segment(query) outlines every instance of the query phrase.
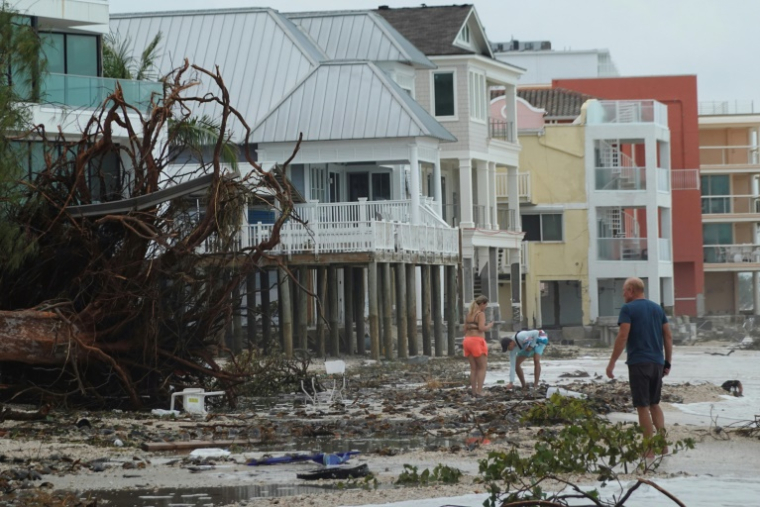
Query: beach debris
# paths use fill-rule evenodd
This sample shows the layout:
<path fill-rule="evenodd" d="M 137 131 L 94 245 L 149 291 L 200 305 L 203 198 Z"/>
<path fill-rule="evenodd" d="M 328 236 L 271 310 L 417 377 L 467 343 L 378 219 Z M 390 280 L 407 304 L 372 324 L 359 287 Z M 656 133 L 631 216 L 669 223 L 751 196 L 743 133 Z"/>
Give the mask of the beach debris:
<path fill-rule="evenodd" d="M 345 451 L 347 452 L 334 453 L 294 454 L 288 454 L 281 456 L 266 456 L 260 459 L 250 459 L 246 465 L 250 466 L 273 465 L 287 463 L 310 461 L 322 464 L 326 466 L 332 466 L 345 463 L 353 456 L 359 454 L 359 451 Z"/>
<path fill-rule="evenodd" d="M 0 421 L 10 420 L 23 421 L 46 420 L 50 412 L 51 406 L 47 404 L 40 407 L 36 412 L 20 411 L 14 410 L 7 406 L 3 406 L 0 412 Z"/>
<path fill-rule="evenodd" d="M 295 474 L 298 479 L 307 480 L 336 479 L 349 479 L 365 477 L 370 473 L 369 468 L 367 464 L 361 464 L 361 465 L 350 467 L 327 467 L 304 473 Z"/>
<path fill-rule="evenodd" d="M 575 370 L 577 371 L 564 373 L 559 375 L 559 378 L 586 378 L 590 377 L 589 373 L 585 371 L 581 370 Z"/>
<path fill-rule="evenodd" d="M 571 391 L 563 388 L 557 387 L 549 387 L 546 392 L 546 399 L 551 398 L 552 395 L 556 393 L 567 397 L 579 398 L 583 399 L 587 397 L 586 395 L 575 391 Z"/>
<path fill-rule="evenodd" d="M 199 459 L 214 459 L 227 458 L 231 455 L 230 451 L 224 449 L 218 448 L 199 448 L 194 450 L 189 454 L 190 458 Z"/>

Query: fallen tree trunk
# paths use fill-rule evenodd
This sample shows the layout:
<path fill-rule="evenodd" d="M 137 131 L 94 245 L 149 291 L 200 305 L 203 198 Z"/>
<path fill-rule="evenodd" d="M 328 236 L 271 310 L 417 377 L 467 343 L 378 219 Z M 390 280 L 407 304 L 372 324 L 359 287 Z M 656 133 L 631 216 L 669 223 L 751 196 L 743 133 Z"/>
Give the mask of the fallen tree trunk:
<path fill-rule="evenodd" d="M 0 362 L 17 362 L 35 365 L 61 365 L 70 360 L 83 361 L 89 354 L 76 345 L 76 341 L 88 344 L 93 344 L 93 338 L 76 330 L 72 325 L 66 322 L 54 313 L 29 310 L 22 311 L 0 311 Z"/>

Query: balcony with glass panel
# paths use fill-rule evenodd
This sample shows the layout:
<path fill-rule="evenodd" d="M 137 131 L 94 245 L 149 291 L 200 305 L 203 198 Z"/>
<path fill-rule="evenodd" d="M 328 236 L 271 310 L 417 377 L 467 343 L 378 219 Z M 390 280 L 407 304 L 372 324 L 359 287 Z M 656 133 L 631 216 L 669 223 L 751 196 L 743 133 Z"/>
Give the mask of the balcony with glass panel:
<path fill-rule="evenodd" d="M 118 82 L 121 87 L 126 103 L 140 109 L 146 109 L 153 99 L 156 103 L 163 97 L 163 84 L 155 82 L 116 79 L 91 76 L 82 76 L 67 74 L 49 73 L 42 78 L 40 90 L 40 98 L 42 103 L 46 103 L 74 108 L 95 109 L 101 106 L 107 97 L 114 93 Z"/>

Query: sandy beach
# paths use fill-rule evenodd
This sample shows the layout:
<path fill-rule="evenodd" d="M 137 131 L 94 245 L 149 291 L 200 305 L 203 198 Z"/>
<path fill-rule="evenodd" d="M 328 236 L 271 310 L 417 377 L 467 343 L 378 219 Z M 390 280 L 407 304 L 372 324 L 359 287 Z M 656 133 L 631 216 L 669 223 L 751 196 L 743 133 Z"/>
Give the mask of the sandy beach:
<path fill-rule="evenodd" d="M 371 370 L 358 360 L 349 361 L 349 385 L 344 409 L 310 407 L 293 394 L 267 407 L 247 407 L 231 413 L 215 408 L 207 418 L 184 416 L 169 420 L 146 413 L 54 412 L 47 422 L 5 421 L 0 446 L 3 477 L 12 477 L 12 470 L 42 470 L 39 480 L 27 479 L 29 489 L 74 491 L 78 497 L 99 498 L 99 505 L 199 505 L 254 506 L 277 505 L 377 505 L 400 501 L 404 505 L 482 505 L 486 486 L 477 482 L 478 463 L 491 451 L 515 446 L 530 453 L 536 429 L 520 425 L 504 408 L 515 404 L 522 392 L 505 393 L 503 381 L 508 377 L 508 364 L 500 354 L 492 354 L 486 386 L 489 396 L 476 400 L 466 394 L 467 366 L 463 360 L 431 360 L 429 364 Z M 684 495 L 696 490 L 689 484 L 727 481 L 752 482 L 760 465 L 760 439 L 738 435 L 736 428 L 751 427 L 759 407 L 760 376 L 754 366 L 760 358 L 760 352 L 738 350 L 729 357 L 717 355 L 726 351 L 720 343 L 675 348 L 672 375 L 666 379 L 663 405 L 671 439 L 695 438 L 696 449 L 666 457 L 658 471 L 647 478 L 685 488 Z M 350 450 L 361 448 L 351 463 L 368 465 L 378 484 L 350 480 L 346 489 L 334 490 L 335 481 L 308 482 L 296 479 L 296 474 L 316 468 L 314 463 L 292 463 L 254 467 L 246 465 L 251 459 L 297 452 Z M 561 359 L 545 358 L 543 378 L 547 385 L 595 392 L 601 389 L 628 389 L 602 377 L 609 351 L 605 349 L 587 349 Z M 231 439 L 258 435 L 258 444 L 225 446 L 230 456 L 204 460 L 192 459 L 188 451 L 144 451 L 144 442 Z M 431 470 L 442 463 L 464 472 L 459 484 L 404 487 L 392 486 L 406 465 Z M 718 386 L 730 377 L 743 380 L 745 397 L 735 399 Z M 635 421 L 631 406 L 607 414 L 612 421 Z M 468 438 L 477 437 L 482 427 L 487 427 L 489 444 L 475 446 Z M 525 397 L 521 403 L 527 404 L 542 400 L 540 387 L 534 397 Z M 577 484 L 593 484 L 594 477 L 573 477 Z M 616 368 L 618 379 L 625 374 L 622 361 Z M 380 388 L 353 387 L 379 382 Z M 305 438 L 304 433 L 320 433 L 321 437 Z M 637 478 L 632 474 L 621 477 L 624 482 Z M 17 492 L 3 497 L 12 501 Z M 446 368 L 432 368 L 438 362 Z"/>

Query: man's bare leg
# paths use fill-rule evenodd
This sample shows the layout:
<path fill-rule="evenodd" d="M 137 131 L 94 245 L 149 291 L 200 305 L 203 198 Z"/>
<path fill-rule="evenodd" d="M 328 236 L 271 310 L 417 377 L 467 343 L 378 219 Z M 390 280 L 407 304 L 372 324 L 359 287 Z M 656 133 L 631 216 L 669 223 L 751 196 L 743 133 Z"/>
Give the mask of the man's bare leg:
<path fill-rule="evenodd" d="M 658 433 L 665 433 L 665 427 L 664 414 L 662 410 L 659 406 L 659 404 L 653 404 L 649 406 L 649 410 L 654 427 Z M 669 450 L 667 446 L 663 450 L 663 454 L 668 454 Z"/>
<path fill-rule="evenodd" d="M 649 405 L 644 407 L 636 407 L 638 418 L 639 424 L 643 430 L 645 439 L 653 437 L 654 431 L 654 426 L 653 424 Z M 647 449 L 644 458 L 654 458 L 654 455 L 651 449 Z"/>

